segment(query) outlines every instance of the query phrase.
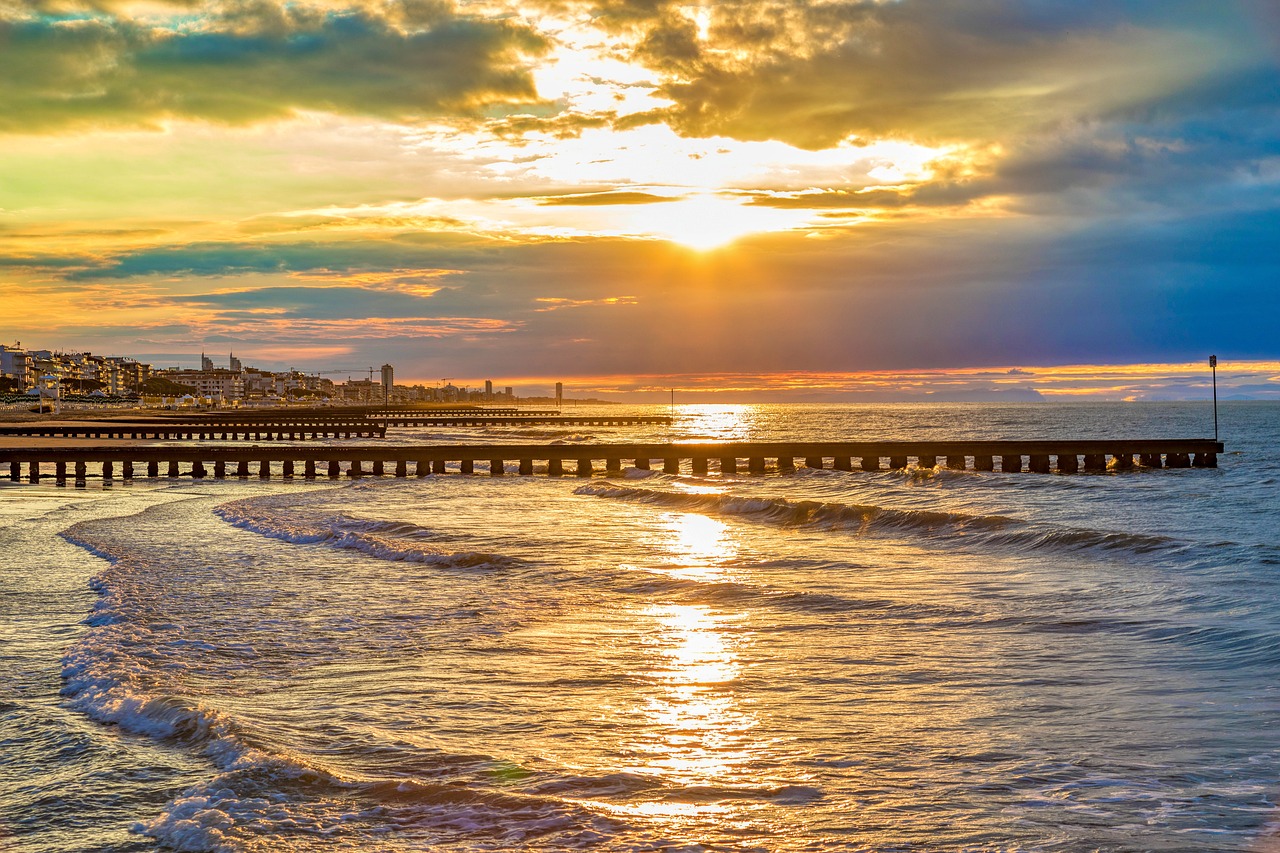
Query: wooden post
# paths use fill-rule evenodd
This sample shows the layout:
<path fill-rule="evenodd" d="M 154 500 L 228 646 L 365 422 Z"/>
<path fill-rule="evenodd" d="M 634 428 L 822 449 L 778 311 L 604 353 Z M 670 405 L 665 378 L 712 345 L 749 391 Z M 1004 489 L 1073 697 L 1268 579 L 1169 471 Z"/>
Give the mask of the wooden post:
<path fill-rule="evenodd" d="M 308 480 L 315 480 L 317 475 L 316 463 L 314 459 L 308 459 L 304 461 L 304 478 Z"/>
<path fill-rule="evenodd" d="M 763 474 L 766 469 L 765 459 L 762 457 L 753 457 L 748 458 L 748 469 L 751 474 Z"/>
<path fill-rule="evenodd" d="M 1217 468 L 1217 453 L 1199 452 L 1195 454 L 1194 462 L 1194 466 L 1200 468 Z"/>
<path fill-rule="evenodd" d="M 1134 467 L 1133 453 L 1112 453 L 1115 465 L 1116 470 L 1128 470 Z"/>
<path fill-rule="evenodd" d="M 12 481 L 17 482 L 21 480 L 21 462 L 10 462 L 10 470 L 9 479 Z"/>
<path fill-rule="evenodd" d="M 31 461 L 28 466 L 28 480 L 32 483 L 38 483 L 40 479 L 40 462 Z M 104 472 L 109 470 L 110 462 L 104 463 Z M 105 472 L 104 479 L 110 479 L 110 475 Z"/>
<path fill-rule="evenodd" d="M 1035 473 L 1050 473 L 1051 469 L 1049 455 L 1036 454 L 1029 457 L 1029 470 Z"/>
<path fill-rule="evenodd" d="M 66 481 L 66 462 L 59 462 L 55 463 L 55 481 L 57 484 L 64 485 Z"/>
<path fill-rule="evenodd" d="M 128 480 L 132 480 L 134 476 L 134 469 L 132 460 L 127 460 L 122 463 L 122 478 Z"/>
<path fill-rule="evenodd" d="M 249 462 L 246 460 L 238 460 L 237 467 L 236 476 L 242 478 L 247 478 L 249 475 Z"/>
<path fill-rule="evenodd" d="M 395 476 L 399 478 L 403 478 L 407 477 L 407 461 L 402 459 L 396 462 L 395 469 Z"/>
<path fill-rule="evenodd" d="M 994 458 L 990 455 L 974 455 L 974 471 L 990 472 L 994 470 Z"/>
<path fill-rule="evenodd" d="M 282 464 L 282 477 L 285 479 L 292 479 L 294 476 L 294 460 L 285 460 Z"/>
<path fill-rule="evenodd" d="M 384 464 L 382 460 L 377 460 L 372 463 L 372 474 L 375 476 L 382 476 L 384 473 Z"/>
<path fill-rule="evenodd" d="M 1058 453 L 1057 456 L 1057 466 L 1059 473 L 1068 474 L 1073 474 L 1079 472 L 1079 459 L 1078 455 L 1073 453 L 1069 454 Z"/>
<path fill-rule="evenodd" d="M 415 473 L 417 477 L 428 477 L 431 473 L 431 466 L 429 461 L 425 460 L 418 460 L 415 464 Z"/>
<path fill-rule="evenodd" d="M 908 458 L 905 456 L 891 456 L 889 460 L 889 465 L 890 469 L 897 470 L 907 469 L 908 465 Z"/>
<path fill-rule="evenodd" d="M 867 455 L 860 458 L 860 466 L 863 471 L 880 471 L 880 457 L 877 455 Z"/>
<path fill-rule="evenodd" d="M 362 464 L 360 460 L 353 460 L 350 464 L 348 470 L 348 477 L 355 478 L 362 477 L 363 475 Z"/>
<path fill-rule="evenodd" d="M 505 473 L 505 460 L 501 459 L 491 459 L 489 462 L 489 472 L 490 476 L 503 476 Z"/>
<path fill-rule="evenodd" d="M 199 461 L 194 461 L 192 465 L 191 475 L 193 479 L 204 479 L 206 472 L 203 463 Z M 107 474 L 106 468 L 108 463 L 104 463 L 104 478 Z"/>
<path fill-rule="evenodd" d="M 1084 469 L 1087 471 L 1097 472 L 1106 470 L 1106 458 L 1105 454 L 1084 454 Z"/>
<path fill-rule="evenodd" d="M 961 455 L 948 454 L 945 458 L 947 468 L 953 470 L 965 470 L 967 466 L 966 463 L 966 457 Z"/>
<path fill-rule="evenodd" d="M 736 474 L 737 470 L 737 461 L 736 457 L 722 457 L 720 460 L 720 469 L 722 474 Z"/>
<path fill-rule="evenodd" d="M 1159 468 L 1163 467 L 1163 461 L 1160 453 L 1144 453 L 1140 455 L 1140 462 L 1144 467 L 1153 468 Z"/>
<path fill-rule="evenodd" d="M 561 459 L 548 459 L 548 476 L 563 476 L 563 465 Z"/>
<path fill-rule="evenodd" d="M 156 461 L 149 461 L 147 464 L 147 477 L 152 478 L 157 478 L 159 475 L 159 463 Z"/>
<path fill-rule="evenodd" d="M 469 475 L 474 473 L 474 460 L 470 459 L 462 459 L 460 462 L 460 473 Z"/>
<path fill-rule="evenodd" d="M 74 466 L 75 478 L 76 483 L 83 484 L 87 477 L 87 463 L 81 460 L 76 461 Z"/>
<path fill-rule="evenodd" d="M 824 461 L 823 457 L 817 456 L 807 456 L 804 463 L 806 468 L 816 469 L 820 469 L 824 468 Z M 837 466 L 840 460 L 836 458 L 834 462 Z"/>
<path fill-rule="evenodd" d="M 520 476 L 531 476 L 533 473 L 533 459 L 523 458 L 519 462 L 519 466 L 518 471 Z"/>
<path fill-rule="evenodd" d="M 937 457 L 932 455 L 922 455 L 917 457 L 917 467 L 923 469 L 931 469 L 937 467 Z"/>
<path fill-rule="evenodd" d="M 575 472 L 578 477 L 590 477 L 593 473 L 592 460 L 589 458 L 580 458 L 576 460 L 576 468 Z"/>
<path fill-rule="evenodd" d="M 1015 472 L 1019 473 L 1023 471 L 1022 455 L 1001 455 L 1001 470 L 1006 473 Z"/>
<path fill-rule="evenodd" d="M 269 462 L 266 460 L 261 460 L 259 464 L 259 478 L 265 480 L 270 478 L 270 471 Z"/>
<path fill-rule="evenodd" d="M 640 458 L 639 457 L 634 460 L 634 468 L 641 470 L 650 470 L 650 460 L 648 457 Z"/>
<path fill-rule="evenodd" d="M 621 459 L 617 457 L 606 458 L 606 473 L 611 474 L 616 474 L 621 472 Z"/>
<path fill-rule="evenodd" d="M 327 476 L 331 479 L 338 479 L 341 475 L 340 461 L 332 460 L 327 463 Z"/>
<path fill-rule="evenodd" d="M 168 461 L 168 467 L 167 476 L 170 478 L 176 478 L 180 476 L 178 461 Z"/>
<path fill-rule="evenodd" d="M 438 459 L 432 461 L 432 469 L 434 474 L 446 474 L 446 460 L 442 459 Z"/>

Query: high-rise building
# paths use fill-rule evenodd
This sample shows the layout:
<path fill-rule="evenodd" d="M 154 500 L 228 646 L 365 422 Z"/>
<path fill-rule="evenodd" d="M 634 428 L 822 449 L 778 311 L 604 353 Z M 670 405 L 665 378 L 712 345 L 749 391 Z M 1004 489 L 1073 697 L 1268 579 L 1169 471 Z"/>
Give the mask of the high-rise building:
<path fill-rule="evenodd" d="M 556 408 L 562 408 L 563 400 L 563 382 L 556 382 L 555 388 Z"/>
<path fill-rule="evenodd" d="M 215 369 L 211 358 L 207 357 L 203 352 L 201 355 L 201 371 L 210 372 Z"/>
<path fill-rule="evenodd" d="M 392 365 L 388 364 L 384 364 L 381 368 L 381 379 L 383 388 L 384 400 L 384 404 L 390 403 L 391 390 L 394 385 L 394 371 Z"/>
<path fill-rule="evenodd" d="M 493 398 L 493 384 L 491 380 L 485 380 L 484 400 L 491 401 Z"/>
<path fill-rule="evenodd" d="M 243 369 L 241 360 L 234 356 L 234 352 L 229 355 L 229 370 L 236 372 L 241 372 Z"/>

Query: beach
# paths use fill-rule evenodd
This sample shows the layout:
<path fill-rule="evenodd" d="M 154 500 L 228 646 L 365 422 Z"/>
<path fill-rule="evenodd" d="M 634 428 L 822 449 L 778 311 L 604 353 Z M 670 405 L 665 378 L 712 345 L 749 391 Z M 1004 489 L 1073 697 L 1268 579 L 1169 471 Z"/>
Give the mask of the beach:
<path fill-rule="evenodd" d="M 1263 850 L 1271 843 L 1280 759 L 1280 611 L 1276 587 L 1280 404 L 1228 403 L 1221 410 L 1226 451 L 1215 468 L 1068 475 L 923 469 L 691 475 L 632 470 L 584 478 L 437 476 L 328 482 L 170 479 L 2 486 L 4 678 L 0 848 L 19 850 L 911 850 Z M 1212 416 L 1203 404 L 1093 404 L 678 407 L 672 427 L 389 431 L 387 442 L 741 440 L 1184 436 L 1211 436 Z"/>

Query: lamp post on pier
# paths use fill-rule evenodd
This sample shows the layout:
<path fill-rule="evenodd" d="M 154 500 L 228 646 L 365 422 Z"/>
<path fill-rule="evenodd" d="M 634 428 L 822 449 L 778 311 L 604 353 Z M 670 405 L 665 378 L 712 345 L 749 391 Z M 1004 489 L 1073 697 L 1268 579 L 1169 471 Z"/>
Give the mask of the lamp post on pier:
<path fill-rule="evenodd" d="M 1213 382 L 1213 393 L 1214 425 L 1215 429 L 1214 436 L 1216 442 L 1219 438 L 1218 411 L 1218 406 L 1216 386 L 1216 376 L 1217 356 L 1212 354 L 1209 358 L 1209 364 L 1212 370 Z"/>

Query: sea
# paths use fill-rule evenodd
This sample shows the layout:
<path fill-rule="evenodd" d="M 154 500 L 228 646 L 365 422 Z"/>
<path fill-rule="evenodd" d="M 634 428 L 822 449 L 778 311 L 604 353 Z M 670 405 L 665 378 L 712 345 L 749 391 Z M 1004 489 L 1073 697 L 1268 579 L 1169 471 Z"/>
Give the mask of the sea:
<path fill-rule="evenodd" d="M 583 478 L 476 474 L 307 481 L 176 479 L 0 486 L 0 851 L 49 851 L 1276 851 L 1280 836 L 1280 402 L 1224 402 L 1218 414 L 1225 451 L 1217 469 L 1145 469 L 1069 475 L 927 469 L 726 474 L 629 470 Z M 407 443 L 1002 438 L 1213 437 L 1210 403 L 1044 403 L 1016 404 L 674 405 L 672 426 L 390 430 L 386 441 Z M 668 413 L 668 407 L 610 407 L 604 414 Z"/>

